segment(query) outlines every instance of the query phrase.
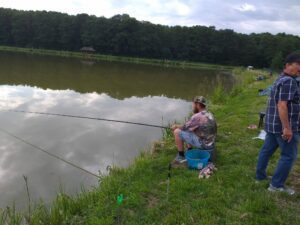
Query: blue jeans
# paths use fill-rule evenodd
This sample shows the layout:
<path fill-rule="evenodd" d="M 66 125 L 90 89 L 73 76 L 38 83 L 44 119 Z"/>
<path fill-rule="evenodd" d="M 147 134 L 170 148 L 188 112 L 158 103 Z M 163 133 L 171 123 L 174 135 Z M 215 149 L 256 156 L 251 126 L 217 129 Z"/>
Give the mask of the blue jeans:
<path fill-rule="evenodd" d="M 299 137 L 298 133 L 294 132 L 292 139 L 289 143 L 283 139 L 280 134 L 267 133 L 265 141 L 260 151 L 257 164 L 256 173 L 256 180 L 262 180 L 267 178 L 266 170 L 270 158 L 279 146 L 281 150 L 281 156 L 278 162 L 277 167 L 271 181 L 272 186 L 279 188 L 284 186 L 284 184 L 291 170 L 293 165 L 297 158 L 297 146 Z"/>

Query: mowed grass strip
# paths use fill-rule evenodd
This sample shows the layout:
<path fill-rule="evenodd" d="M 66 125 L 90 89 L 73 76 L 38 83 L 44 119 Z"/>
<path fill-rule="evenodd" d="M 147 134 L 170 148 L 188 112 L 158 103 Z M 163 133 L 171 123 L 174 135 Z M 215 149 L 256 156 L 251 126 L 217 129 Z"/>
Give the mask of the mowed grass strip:
<path fill-rule="evenodd" d="M 121 56 L 100 54 L 99 53 L 89 54 L 84 53 L 80 52 L 70 51 L 65 51 L 45 49 L 30 48 L 26 48 L 6 46 L 0 46 L 0 51 L 7 52 L 15 52 L 31 54 L 36 55 L 47 55 L 52 56 L 78 58 L 90 61 L 99 61 L 120 62 L 129 63 L 150 65 L 159 66 L 179 68 L 203 69 L 207 70 L 211 69 L 214 70 L 231 70 L 235 67 L 228 65 L 221 65 L 205 63 L 198 62 L 184 61 L 175 60 L 159 59 L 152 59 L 136 57 Z"/>

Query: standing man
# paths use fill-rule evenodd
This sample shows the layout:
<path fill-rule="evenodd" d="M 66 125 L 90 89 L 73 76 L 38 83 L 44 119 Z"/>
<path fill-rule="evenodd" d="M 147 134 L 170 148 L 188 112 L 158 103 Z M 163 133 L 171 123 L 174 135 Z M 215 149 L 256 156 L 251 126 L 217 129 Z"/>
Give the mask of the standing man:
<path fill-rule="evenodd" d="M 269 186 L 268 190 L 272 192 L 284 192 L 288 194 L 293 195 L 295 191 L 285 186 L 285 182 L 297 157 L 297 147 L 299 136 L 300 98 L 300 91 L 295 78 L 300 75 L 300 53 L 291 53 L 286 57 L 283 71 L 279 78 L 274 82 L 268 102 L 265 124 L 265 130 L 267 133 L 265 141 L 260 151 L 256 171 L 256 180 L 259 181 L 267 179 L 266 170 L 270 158 L 278 147 L 279 146 L 281 150 L 281 155 Z"/>
<path fill-rule="evenodd" d="M 217 125 L 215 120 L 212 114 L 206 110 L 206 99 L 202 96 L 198 96 L 194 98 L 193 105 L 193 112 L 194 114 L 189 121 L 188 121 L 183 125 L 177 125 L 175 124 L 171 126 L 175 137 L 175 142 L 178 149 L 178 154 L 174 161 L 177 163 L 185 162 L 184 145 L 185 142 L 189 147 L 196 147 L 201 149 L 212 150 L 213 152 L 214 147 L 216 134 L 217 130 Z"/>

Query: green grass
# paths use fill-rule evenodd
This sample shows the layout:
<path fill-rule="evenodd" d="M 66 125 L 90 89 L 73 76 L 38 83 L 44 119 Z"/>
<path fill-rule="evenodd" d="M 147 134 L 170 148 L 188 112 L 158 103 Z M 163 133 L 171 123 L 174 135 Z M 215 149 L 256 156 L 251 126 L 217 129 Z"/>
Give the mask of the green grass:
<path fill-rule="evenodd" d="M 217 148 L 218 152 L 216 164 L 218 170 L 208 179 L 198 179 L 197 171 L 185 169 L 172 169 L 170 183 L 169 195 L 167 197 L 167 185 L 168 165 L 177 153 L 172 133 L 168 130 L 164 133 L 162 141 L 155 143 L 152 151 L 146 151 L 136 158 L 133 164 L 126 169 L 114 168 L 109 176 L 103 178 L 99 187 L 71 198 L 65 194 L 59 195 L 49 209 L 42 205 L 33 210 L 32 215 L 25 217 L 10 211 L 11 216 L 7 216 L 7 209 L 3 212 L 6 222 L 1 224 L 20 224 L 12 222 L 21 218 L 27 218 L 27 223 L 34 224 L 101 224 L 106 225 L 117 224 L 118 218 L 121 220 L 120 224 L 136 225 L 145 224 L 179 224 L 194 225 L 203 224 L 208 225 L 218 224 L 273 225 L 300 224 L 300 195 L 291 197 L 284 194 L 270 193 L 266 190 L 268 183 L 264 182 L 258 184 L 254 183 L 255 168 L 259 149 L 263 142 L 259 140 L 252 140 L 252 137 L 257 136 L 259 131 L 246 129 L 249 124 L 258 124 L 258 112 L 265 109 L 267 97 L 258 97 L 258 90 L 266 87 L 273 82 L 269 80 L 257 82 L 253 79 L 262 71 L 244 71 L 236 68 L 235 74 L 241 78 L 240 83 L 230 94 L 223 96 L 222 100 L 217 98 L 220 94 L 220 90 L 216 90 L 216 101 L 210 105 L 210 110 L 215 114 L 218 124 Z M 297 164 L 287 183 L 296 187 L 296 190 L 300 193 L 299 176 L 300 169 Z M 269 174 L 273 171 L 278 158 L 278 152 L 270 162 Z M 118 207 L 116 199 L 119 194 L 124 194 L 124 203 Z M 2 220 L 0 215 L 0 225 Z"/>
<path fill-rule="evenodd" d="M 212 69 L 231 70 L 235 67 L 232 66 L 222 65 L 203 63 L 184 61 L 169 60 L 155 59 L 151 59 L 134 57 L 118 56 L 98 54 L 84 54 L 80 52 L 67 51 L 49 50 L 45 49 L 25 48 L 5 46 L 0 46 L 0 51 L 11 52 L 18 52 L 31 54 L 42 55 L 48 55 L 64 57 L 81 58 L 81 59 L 101 61 L 122 62 L 133 63 L 138 64 L 155 65 L 169 67 L 182 68 L 205 69 Z"/>

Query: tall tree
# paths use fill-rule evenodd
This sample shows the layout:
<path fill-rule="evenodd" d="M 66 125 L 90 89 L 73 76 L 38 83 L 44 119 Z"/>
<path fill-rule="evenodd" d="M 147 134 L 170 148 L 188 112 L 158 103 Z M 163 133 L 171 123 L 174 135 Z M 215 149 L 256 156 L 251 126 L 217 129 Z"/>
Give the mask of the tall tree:
<path fill-rule="evenodd" d="M 283 59 L 282 52 L 277 52 L 274 56 L 271 62 L 271 66 L 270 67 L 275 70 L 278 70 L 283 68 L 283 63 L 284 65 Z"/>

